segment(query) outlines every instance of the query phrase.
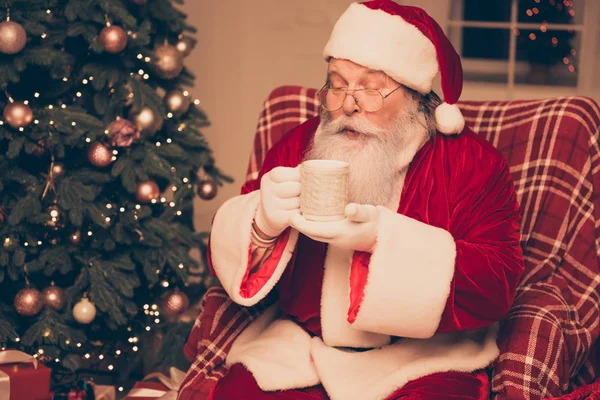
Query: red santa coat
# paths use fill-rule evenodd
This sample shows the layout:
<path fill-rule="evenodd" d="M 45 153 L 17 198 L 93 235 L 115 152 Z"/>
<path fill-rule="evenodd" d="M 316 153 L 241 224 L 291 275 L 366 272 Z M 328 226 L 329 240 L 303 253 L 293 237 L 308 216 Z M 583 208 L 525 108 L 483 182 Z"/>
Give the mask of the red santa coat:
<path fill-rule="evenodd" d="M 278 239 L 271 257 L 257 272 L 249 274 L 251 224 L 260 200 L 259 188 L 261 176 L 277 166 L 296 167 L 310 144 L 320 119 L 315 117 L 285 135 L 268 153 L 258 179 L 244 184 L 241 195 L 228 200 L 215 214 L 209 245 L 209 264 L 234 302 L 248 306 L 254 305 L 275 288 L 280 301 L 240 335 L 227 357 L 227 364 L 242 363 L 250 370 L 263 390 L 283 390 L 322 384 L 332 399 L 383 399 L 410 380 L 437 372 L 454 371 L 470 372 L 487 366 L 497 357 L 496 324 L 509 310 L 524 266 L 519 241 L 519 209 L 507 162 L 493 146 L 467 129 L 459 136 L 437 136 L 419 150 L 408 167 L 397 210 L 380 207 L 381 215 L 376 247 L 372 253 L 348 251 L 314 241 L 289 227 Z"/>

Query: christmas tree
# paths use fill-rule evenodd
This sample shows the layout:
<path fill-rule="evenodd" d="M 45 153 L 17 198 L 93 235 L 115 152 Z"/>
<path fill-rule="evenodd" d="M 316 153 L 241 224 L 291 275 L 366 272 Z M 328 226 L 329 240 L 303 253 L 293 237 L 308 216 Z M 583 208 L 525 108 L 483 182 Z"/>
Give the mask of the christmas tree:
<path fill-rule="evenodd" d="M 519 5 L 519 20 L 523 22 L 539 24 L 539 28 L 531 30 L 521 30 L 518 39 L 518 59 L 526 60 L 534 66 L 543 66 L 547 67 L 561 63 L 567 64 L 570 71 L 574 72 L 573 62 L 575 53 L 570 43 L 575 35 L 573 30 L 551 30 L 547 28 L 548 24 L 556 24 L 567 25 L 571 24 L 575 13 L 573 1 L 569 0 L 520 0 Z"/>
<path fill-rule="evenodd" d="M 218 185 L 231 180 L 219 171 L 200 129 L 208 125 L 207 118 L 189 92 L 195 79 L 184 67 L 184 60 L 195 44 L 190 35 L 194 30 L 178 7 L 182 0 L 4 0 L 0 12 L 0 106 L 3 111 L 0 133 L 0 347 L 18 349 L 33 354 L 55 371 L 89 369 L 116 375 L 118 365 L 133 367 L 140 354 L 152 346 L 146 338 L 163 334 L 174 347 L 173 335 L 185 336 L 191 327 L 178 325 L 178 316 L 187 309 L 190 297 L 200 296 L 211 283 L 201 261 L 190 256 L 190 249 L 205 250 L 203 233 L 195 233 L 191 224 L 192 201 L 196 192 L 205 200 L 214 197 Z M 189 270 L 195 271 L 197 286 L 187 284 Z"/>

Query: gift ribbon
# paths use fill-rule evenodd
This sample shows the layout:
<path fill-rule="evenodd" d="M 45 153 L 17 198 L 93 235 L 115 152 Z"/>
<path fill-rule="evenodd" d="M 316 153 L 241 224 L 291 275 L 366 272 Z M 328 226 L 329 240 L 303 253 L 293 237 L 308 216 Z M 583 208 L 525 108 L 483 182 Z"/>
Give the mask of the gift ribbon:
<path fill-rule="evenodd" d="M 155 378 L 159 380 L 163 385 L 170 390 L 161 390 L 145 388 L 134 388 L 128 393 L 127 398 L 132 397 L 132 398 L 139 397 L 155 397 L 159 400 L 176 400 L 179 389 L 186 373 L 174 367 L 170 367 L 170 378 L 161 373 L 153 373 L 149 374 L 143 378 L 144 381 Z"/>
<path fill-rule="evenodd" d="M 32 363 L 35 369 L 37 369 L 38 360 L 32 356 L 20 351 L 16 350 L 5 350 L 0 352 L 0 364 L 23 363 Z M 0 371 L 0 400 L 10 400 L 10 377 L 4 372 Z"/>

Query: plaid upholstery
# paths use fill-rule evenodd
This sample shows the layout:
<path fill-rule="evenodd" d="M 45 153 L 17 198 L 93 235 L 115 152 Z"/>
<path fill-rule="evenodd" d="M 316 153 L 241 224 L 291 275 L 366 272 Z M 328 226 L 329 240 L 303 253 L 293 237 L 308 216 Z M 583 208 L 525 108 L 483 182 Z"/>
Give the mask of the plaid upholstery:
<path fill-rule="evenodd" d="M 600 374 L 600 269 L 599 265 L 600 245 L 600 151 L 598 143 L 600 132 L 600 109 L 593 99 L 570 97 L 531 101 L 495 102 L 463 102 L 459 104 L 468 125 L 499 149 L 506 158 L 510 166 L 523 217 L 521 231 L 526 270 L 511 311 L 502 323 L 499 339 L 501 354 L 495 365 L 492 385 L 497 399 L 546 398 L 569 394 L 562 399 L 600 399 L 600 382 L 590 385 Z M 214 384 L 225 371 L 222 362 L 234 339 L 264 308 L 266 304 L 245 308 L 232 303 L 222 288 L 212 288 L 206 296 L 204 309 L 199 315 L 186 347 L 186 355 L 195 361 L 184 382 L 179 399 L 184 400 L 196 398 Z M 247 180 L 256 179 L 267 150 L 289 130 L 317 113 L 316 90 L 290 86 L 274 90 L 265 103 L 259 121 L 247 174 Z"/>

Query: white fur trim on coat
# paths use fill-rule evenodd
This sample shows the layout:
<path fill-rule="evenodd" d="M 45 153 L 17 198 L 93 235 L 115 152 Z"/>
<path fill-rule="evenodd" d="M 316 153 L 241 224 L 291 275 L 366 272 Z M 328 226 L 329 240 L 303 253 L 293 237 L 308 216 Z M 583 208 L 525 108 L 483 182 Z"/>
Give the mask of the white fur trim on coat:
<path fill-rule="evenodd" d="M 455 241 L 449 232 L 394 212 L 379 205 L 380 215 L 380 222 L 376 245 L 369 264 L 367 281 L 364 290 L 364 297 L 353 325 L 356 329 L 410 338 L 427 338 L 433 336 L 438 327 L 449 295 L 455 267 L 456 249 Z"/>
<path fill-rule="evenodd" d="M 323 54 L 326 60 L 332 57 L 349 60 L 363 66 L 384 72 L 396 81 L 425 95 L 431 91 L 433 81 L 439 70 L 435 46 L 418 28 L 397 16 L 393 16 L 381 10 L 374 10 L 357 3 L 352 3 L 338 20 L 334 27 Z"/>
<path fill-rule="evenodd" d="M 297 389 L 317 385 L 320 381 L 311 357 L 311 336 L 299 326 L 290 320 L 275 320 L 279 313 L 275 303 L 247 328 L 242 333 L 235 341 L 226 359 L 226 364 L 229 368 L 232 364 L 241 363 L 251 372 L 261 390 L 266 391 Z"/>
<path fill-rule="evenodd" d="M 402 339 L 389 346 L 364 352 L 345 351 L 327 346 L 318 338 L 312 338 L 312 356 L 322 384 L 332 400 L 383 400 L 402 387 L 409 381 L 435 373 L 452 371 L 463 372 L 471 372 L 487 367 L 500 354 L 496 343 L 497 325 L 491 327 L 475 332 L 466 332 L 438 335 L 428 339 Z"/>
<path fill-rule="evenodd" d="M 353 254 L 353 250 L 345 250 L 329 245 L 327 250 L 321 300 L 321 326 L 323 341 L 330 346 L 369 348 L 378 347 L 389 344 L 391 338 L 387 335 L 363 331 L 355 328 L 348 322 L 347 314 L 350 303 L 349 299 L 350 289 L 350 272 Z"/>
<path fill-rule="evenodd" d="M 249 256 L 251 237 L 252 222 L 260 201 L 260 194 L 258 190 L 250 193 L 234 197 L 225 202 L 216 213 L 211 230 L 210 248 L 212 265 L 219 280 L 231 299 L 238 304 L 245 306 L 251 306 L 256 304 L 268 294 L 279 280 L 293 253 L 298 237 L 298 232 L 292 228 L 285 248 L 276 268 L 262 288 L 257 293 L 250 297 L 245 297 L 240 294 L 241 285 L 251 260 Z"/>

